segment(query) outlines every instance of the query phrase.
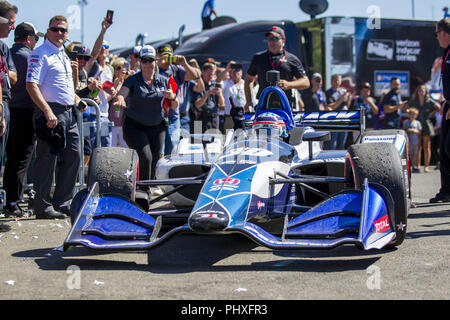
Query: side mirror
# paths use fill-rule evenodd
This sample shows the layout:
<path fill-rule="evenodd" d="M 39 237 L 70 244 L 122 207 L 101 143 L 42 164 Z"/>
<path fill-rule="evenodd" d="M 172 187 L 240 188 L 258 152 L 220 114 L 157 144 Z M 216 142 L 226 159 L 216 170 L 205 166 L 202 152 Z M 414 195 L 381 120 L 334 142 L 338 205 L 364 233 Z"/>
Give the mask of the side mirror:
<path fill-rule="evenodd" d="M 331 139 L 331 135 L 329 131 L 315 131 L 313 132 L 307 132 L 303 134 L 303 140 L 308 142 L 319 141 L 321 142 L 328 141 Z"/>
<path fill-rule="evenodd" d="M 314 141 L 319 142 L 329 141 L 331 139 L 331 135 L 329 131 L 314 131 L 312 132 L 307 132 L 303 134 L 303 140 L 308 142 L 309 156 L 309 160 L 313 160 L 312 159 L 313 154 L 312 145 Z"/>

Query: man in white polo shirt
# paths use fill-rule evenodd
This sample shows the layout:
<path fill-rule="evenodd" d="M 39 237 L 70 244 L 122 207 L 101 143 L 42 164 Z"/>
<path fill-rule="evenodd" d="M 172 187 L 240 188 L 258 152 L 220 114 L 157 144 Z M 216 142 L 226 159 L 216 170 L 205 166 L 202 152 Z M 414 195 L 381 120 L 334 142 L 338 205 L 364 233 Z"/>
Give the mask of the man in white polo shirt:
<path fill-rule="evenodd" d="M 38 219 L 66 218 L 64 214 L 68 215 L 80 163 L 80 140 L 76 120 L 73 114 L 73 106 L 85 111 L 86 107 L 75 94 L 70 60 L 66 54 L 63 46 L 68 34 L 68 22 L 64 16 L 55 16 L 50 21 L 44 44 L 34 50 L 28 58 L 28 67 L 26 81 L 26 88 L 37 108 L 33 118 L 37 136 L 36 159 L 34 166 L 34 188 L 36 192 L 36 197 L 33 205 L 33 209 Z M 50 194 L 55 166 L 57 170 L 56 184 L 53 197 Z"/>

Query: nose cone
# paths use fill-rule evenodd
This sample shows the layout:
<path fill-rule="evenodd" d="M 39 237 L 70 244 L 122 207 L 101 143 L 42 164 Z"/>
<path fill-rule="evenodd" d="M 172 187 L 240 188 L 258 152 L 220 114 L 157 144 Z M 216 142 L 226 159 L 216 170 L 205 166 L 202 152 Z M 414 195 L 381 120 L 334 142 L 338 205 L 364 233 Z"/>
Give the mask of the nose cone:
<path fill-rule="evenodd" d="M 216 210 L 215 206 L 211 207 L 213 208 L 198 211 L 192 214 L 189 219 L 189 227 L 195 232 L 209 232 L 222 231 L 228 226 L 229 222 L 229 216 L 223 210 Z"/>

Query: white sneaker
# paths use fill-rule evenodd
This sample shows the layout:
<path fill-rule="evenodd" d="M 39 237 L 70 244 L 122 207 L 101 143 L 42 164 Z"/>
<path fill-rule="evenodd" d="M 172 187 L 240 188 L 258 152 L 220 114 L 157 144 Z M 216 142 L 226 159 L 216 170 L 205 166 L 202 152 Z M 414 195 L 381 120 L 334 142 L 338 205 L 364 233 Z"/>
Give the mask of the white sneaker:
<path fill-rule="evenodd" d="M 150 188 L 151 190 L 151 195 L 154 196 L 160 196 L 164 194 L 164 191 L 158 186 L 154 186 L 156 187 Z"/>

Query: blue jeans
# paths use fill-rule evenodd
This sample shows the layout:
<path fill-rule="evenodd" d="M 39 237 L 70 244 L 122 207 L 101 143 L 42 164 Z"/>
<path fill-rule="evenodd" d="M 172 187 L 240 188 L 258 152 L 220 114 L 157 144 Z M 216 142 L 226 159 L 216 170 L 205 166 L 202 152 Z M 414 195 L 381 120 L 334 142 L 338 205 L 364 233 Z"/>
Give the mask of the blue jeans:
<path fill-rule="evenodd" d="M 189 114 L 184 115 L 186 116 L 180 116 L 180 128 L 186 130 L 188 132 L 190 132 L 190 119 Z"/>
<path fill-rule="evenodd" d="M 101 146 L 104 147 L 108 147 L 112 145 L 112 128 L 108 127 L 107 131 L 101 131 Z M 90 137 L 89 137 L 91 144 L 92 149 L 96 148 L 97 146 L 97 138 L 96 140 L 97 132 L 97 125 L 90 127 Z M 96 122 L 96 116 L 95 114 L 91 114 L 85 119 L 89 122 Z M 101 117 L 99 122 L 109 122 L 109 119 L 106 117 Z"/>
<path fill-rule="evenodd" d="M 178 117 L 169 117 L 169 125 L 167 129 L 166 130 L 166 134 L 164 148 L 163 150 L 165 155 L 169 155 L 177 148 L 180 138 L 180 118 Z"/>
<path fill-rule="evenodd" d="M 331 138 L 329 141 L 325 142 L 325 150 L 345 150 L 345 146 L 348 134 L 348 132 L 332 132 L 331 134 Z"/>

